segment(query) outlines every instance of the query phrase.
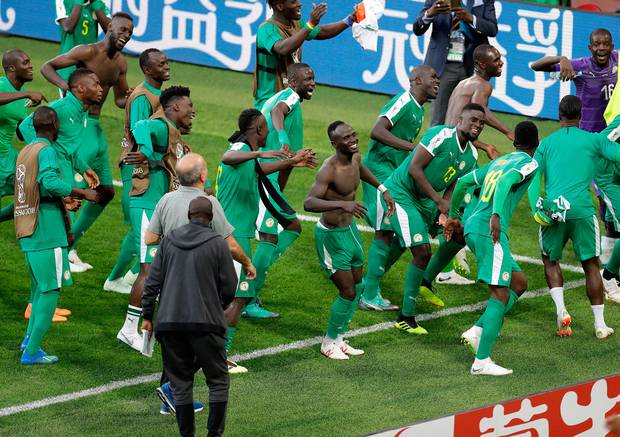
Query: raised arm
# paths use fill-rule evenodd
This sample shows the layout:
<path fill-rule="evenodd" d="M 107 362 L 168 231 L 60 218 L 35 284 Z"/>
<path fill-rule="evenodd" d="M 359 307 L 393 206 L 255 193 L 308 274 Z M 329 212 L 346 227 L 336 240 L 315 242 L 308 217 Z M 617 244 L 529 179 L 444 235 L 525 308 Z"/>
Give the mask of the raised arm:
<path fill-rule="evenodd" d="M 106 32 L 111 21 L 110 17 L 107 15 L 108 11 L 105 3 L 101 0 L 94 0 L 92 3 L 95 14 L 96 19 L 99 25 L 104 33 Z"/>
<path fill-rule="evenodd" d="M 342 20 L 341 21 L 328 24 L 321 26 L 317 35 L 315 39 L 319 40 L 323 40 L 332 38 L 338 35 L 351 26 L 355 22 L 355 18 L 356 12 L 354 8 L 353 12 Z"/>
<path fill-rule="evenodd" d="M 81 15 L 84 3 L 84 0 L 75 0 L 72 9 L 68 16 L 66 15 L 66 11 L 63 0 L 56 0 L 56 6 L 57 24 L 67 33 L 73 33 Z"/>
<path fill-rule="evenodd" d="M 64 54 L 59 55 L 45 63 L 41 68 L 41 73 L 49 82 L 65 91 L 69 89 L 67 82 L 58 75 L 57 71 L 63 68 L 74 66 L 81 62 L 88 60 L 93 56 L 93 49 L 86 45 L 81 45 L 76 47 Z"/>
<path fill-rule="evenodd" d="M 413 144 L 397 137 L 391 133 L 392 124 L 388 118 L 384 116 L 378 118 L 371 132 L 371 138 L 381 143 L 399 150 L 403 150 L 412 151 L 414 148 Z"/>
<path fill-rule="evenodd" d="M 296 51 L 313 32 L 317 32 L 314 28 L 318 25 L 321 19 L 325 14 L 327 9 L 327 5 L 323 3 L 317 5 L 313 5 L 310 18 L 307 25 L 301 28 L 299 32 L 289 38 L 281 39 L 274 43 L 271 51 L 280 56 L 287 56 Z M 318 28 L 318 32 L 322 31 Z"/>
<path fill-rule="evenodd" d="M 564 56 L 547 56 L 538 60 L 531 64 L 531 68 L 535 71 L 551 72 L 556 71 L 555 65 L 559 64 L 559 76 L 562 81 L 572 80 L 575 76 L 575 72 L 571 60 Z"/>

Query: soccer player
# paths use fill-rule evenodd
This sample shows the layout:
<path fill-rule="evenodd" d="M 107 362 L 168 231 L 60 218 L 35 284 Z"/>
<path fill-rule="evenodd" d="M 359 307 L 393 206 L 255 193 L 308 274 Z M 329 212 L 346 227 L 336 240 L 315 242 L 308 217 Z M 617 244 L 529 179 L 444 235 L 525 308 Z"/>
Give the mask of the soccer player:
<path fill-rule="evenodd" d="M 144 75 L 144 81 L 133 90 L 125 105 L 125 130 L 124 137 L 121 143 L 121 152 L 119 163 L 123 185 L 122 202 L 125 224 L 130 225 L 129 196 L 132 178 L 133 166 L 123 163 L 124 156 L 135 147 L 131 131 L 137 122 L 148 119 L 161 108 L 159 101 L 162 84 L 170 78 L 170 68 L 166 55 L 158 49 L 151 48 L 142 52 L 139 59 L 140 67 Z M 125 293 L 129 293 L 134 280 L 139 270 L 139 262 L 133 266 L 128 278 L 123 278 L 127 266 L 137 254 L 133 251 L 137 245 L 133 238 L 136 234 L 130 230 L 123 240 L 117 260 L 103 287 L 104 290 Z"/>
<path fill-rule="evenodd" d="M 79 45 L 83 45 L 96 43 L 98 38 L 98 26 L 105 31 L 110 23 L 109 11 L 103 0 L 56 0 L 56 21 L 60 30 L 60 54 L 64 54 Z M 66 80 L 75 67 L 69 67 L 58 71 L 61 77 Z"/>
<path fill-rule="evenodd" d="M 218 167 L 215 185 L 215 195 L 220 202 L 227 219 L 234 227 L 233 236 L 246 253 L 251 256 L 251 241 L 255 236 L 257 229 L 256 220 L 259 213 L 259 180 L 262 187 L 267 187 L 274 193 L 276 189 L 266 175 L 293 167 L 303 166 L 313 168 L 316 164 L 313 152 L 306 149 L 298 150 L 294 155 L 284 150 L 260 150 L 265 146 L 269 132 L 266 119 L 257 109 L 247 109 L 242 111 L 238 119 L 239 130 L 229 138 L 230 144 Z M 242 309 L 255 297 L 255 280 L 246 280 L 245 273 L 241 272 L 234 300 L 225 313 L 228 327 L 226 351 L 230 352 Z M 245 368 L 229 361 L 229 373 L 248 372 Z M 272 161 L 258 162 L 258 158 L 267 159 Z M 238 273 L 241 266 L 236 264 Z M 275 208 L 269 203 L 269 208 Z"/>
<path fill-rule="evenodd" d="M 139 319 L 141 315 L 141 300 L 144 287 L 144 282 L 156 251 L 156 246 L 147 247 L 144 238 L 152 215 L 158 202 L 167 192 L 174 190 L 179 186 L 175 171 L 176 161 L 192 150 L 182 141 L 182 136 L 190 133 L 194 111 L 189 88 L 181 86 L 172 86 L 163 91 L 160 97 L 161 110 L 153 114 L 150 119 L 137 122 L 132 132 L 138 151 L 126 153 L 124 164 L 134 165 L 132 184 L 130 195 L 130 214 L 132 231 L 136 234 L 133 238 L 136 244 L 135 252 L 139 254 L 140 264 L 140 272 L 132 286 L 126 318 L 123 326 L 117 334 L 117 339 L 140 352 L 142 340 L 141 335 L 137 332 Z"/>
<path fill-rule="evenodd" d="M 433 68 L 428 66 L 419 66 L 411 71 L 409 79 L 410 83 L 409 89 L 395 96 L 383 107 L 371 132 L 371 139 L 368 150 L 362 162 L 382 184 L 414 149 L 414 142 L 422 126 L 424 115 L 423 105 L 429 100 L 436 97 L 439 87 L 439 79 Z M 399 310 L 398 306 L 392 304 L 381 296 L 379 284 L 383 276 L 405 251 L 396 239 L 392 239 L 393 232 L 377 229 L 384 211 L 377 208 L 380 193 L 370 184 L 363 181 L 364 205 L 367 209 L 366 220 L 376 231 L 368 253 L 368 269 L 364 281 L 364 291 L 360 299 L 360 308 L 380 311 Z"/>
<path fill-rule="evenodd" d="M 47 101 L 43 95 L 38 92 L 25 90 L 24 84 L 33 80 L 33 67 L 29 56 L 19 48 L 5 51 L 2 57 L 2 64 L 5 74 L 0 80 L 0 197 L 13 194 L 14 186 L 15 164 L 17 156 L 17 152 L 12 145 L 17 126 L 21 121 L 27 117 L 27 106 L 36 106 L 43 100 Z M 10 204 L 0 210 L 0 221 L 13 219 L 13 201 Z"/>
<path fill-rule="evenodd" d="M 580 260 L 586 276 L 586 290 L 594 316 L 594 328 L 596 339 L 608 338 L 614 331 L 604 322 L 604 307 L 603 286 L 599 269 L 600 242 L 599 225 L 589 189 L 600 159 L 607 159 L 613 162 L 620 162 L 620 146 L 602 135 L 590 133 L 579 128 L 582 109 L 580 98 L 568 95 L 561 100 L 559 107 L 560 128 L 542 141 L 534 157 L 540 167 L 528 191 L 529 200 L 534 216 L 540 224 L 540 244 L 546 279 L 557 313 L 557 336 L 571 336 L 571 317 L 564 304 L 563 276 L 559 264 L 565 244 L 571 239 L 576 257 Z M 543 187 L 546 199 L 539 201 Z M 549 214 L 552 210 L 557 219 L 551 220 Z M 540 186 L 543 178 L 545 187 Z"/>
<path fill-rule="evenodd" d="M 315 86 L 314 71 L 306 64 L 299 63 L 289 66 L 288 73 L 288 87 L 272 97 L 263 105 L 262 112 L 267 121 L 269 131 L 265 151 L 284 150 L 294 152 L 301 150 L 303 146 L 303 124 L 301 108 L 301 103 L 312 98 Z M 283 210 L 281 206 L 277 206 L 278 212 L 286 221 L 282 232 L 278 233 L 278 225 L 284 220 L 279 220 L 267 209 L 262 199 L 257 224 L 260 239 L 253 260 L 258 273 L 254 284 L 257 298 L 264 284 L 268 270 L 273 263 L 288 249 L 299 236 L 302 229 L 294 211 L 288 207 L 289 203 L 284 196 L 283 192 L 293 167 L 289 167 L 281 171 L 273 172 L 268 176 L 277 192 L 277 196 L 283 199 L 286 204 L 288 211 Z M 271 318 L 278 317 L 277 313 L 268 310 L 259 305 L 259 301 L 255 300 L 244 309 L 244 316 L 260 318 Z M 269 198 L 273 204 L 272 196 L 270 193 Z"/>
<path fill-rule="evenodd" d="M 34 112 L 33 121 L 36 137 L 19 154 L 16 165 L 15 204 L 15 217 L 16 235 L 27 262 L 34 292 L 32 299 L 32 311 L 25 336 L 20 348 L 23 352 L 20 363 L 25 365 L 40 364 L 52 364 L 58 361 L 57 357 L 46 353 L 40 347 L 43 338 L 49 328 L 53 318 L 61 286 L 72 284 L 67 257 L 68 236 L 66 207 L 74 208 L 78 206 L 77 197 L 96 202 L 98 194 L 93 190 L 85 190 L 73 187 L 62 178 L 55 149 L 52 145 L 57 139 L 59 134 L 59 120 L 54 110 L 49 107 L 43 107 Z"/>
<path fill-rule="evenodd" d="M 494 363 L 490 358 L 491 351 L 503 324 L 504 317 L 527 287 L 527 278 L 512 257 L 508 237 L 508 227 L 513 213 L 535 174 L 538 166 L 532 157 L 538 145 L 538 130 L 532 122 L 526 121 L 518 124 L 515 129 L 515 152 L 500 157 L 460 178 L 455 187 L 451 202 L 449 216 L 445 226 L 446 240 L 449 241 L 463 231 L 460 221 L 460 208 L 466 193 L 474 187 L 480 187 L 480 198 L 464 225 L 464 235 L 466 243 L 474 253 L 478 267 L 478 281 L 489 286 L 490 298 L 484 313 L 472 328 L 463 333 L 462 340 L 471 347 L 476 356 L 470 372 L 474 375 L 486 375 L 499 376 L 511 374 L 513 370 L 504 368 Z"/>
<path fill-rule="evenodd" d="M 257 58 L 254 76 L 254 108 L 261 110 L 265 102 L 275 94 L 287 87 L 288 67 L 294 63 L 300 63 L 302 59 L 302 46 L 305 41 L 314 39 L 321 40 L 334 38 L 352 25 L 355 20 L 355 12 L 339 22 L 319 26 L 320 19 L 327 13 L 327 3 L 321 3 L 313 6 L 308 22 L 301 20 L 301 11 L 302 3 L 298 0 L 266 0 L 273 12 L 273 16 L 259 26 L 256 38 Z"/>
<path fill-rule="evenodd" d="M 394 212 L 394 202 L 386 188 L 361 161 L 358 151 L 358 139 L 354 128 L 341 121 L 335 121 L 328 126 L 327 133 L 336 153 L 325 160 L 304 203 L 304 210 L 311 212 L 320 212 L 321 216 L 315 227 L 315 246 L 320 263 L 338 290 L 339 294 L 331 308 L 327 331 L 320 349 L 322 354 L 330 359 L 345 360 L 351 356 L 362 355 L 364 351 L 353 347 L 343 340 L 355 311 L 363 289 L 362 276 L 362 269 L 364 262 L 363 244 L 353 217 L 363 218 L 367 211 L 363 204 L 355 202 L 356 192 L 361 179 L 376 188 L 381 194 L 387 209 L 385 216 L 390 217 Z"/>
<path fill-rule="evenodd" d="M 108 144 L 99 121 L 101 109 L 110 89 L 113 88 L 116 105 L 120 108 L 124 107 L 130 93 L 126 78 L 127 62 L 121 51 L 130 39 L 133 32 L 133 19 L 127 13 L 119 12 L 113 15 L 105 36 L 101 42 L 78 46 L 69 51 L 54 58 L 44 64 L 41 71 L 46 79 L 63 90 L 68 90 L 68 83 L 57 73 L 60 69 L 73 66 L 84 66 L 94 72 L 100 78 L 103 94 L 100 104 L 90 107 L 85 131 L 82 136 L 82 142 L 76 152 L 79 158 L 90 165 L 98 174 L 100 181 L 99 191 L 101 200 L 99 204 L 86 203 L 77 219 L 72 226 L 72 232 L 75 236 L 75 241 L 70 251 L 69 258 L 75 272 L 84 271 L 93 267 L 81 261 L 75 249 L 78 241 L 94 222 L 114 196 L 111 170 L 108 155 Z"/>
<path fill-rule="evenodd" d="M 384 218 L 380 224 L 380 229 L 393 231 L 403 247 L 409 248 L 413 256 L 405 277 L 403 305 L 394 327 L 410 334 L 427 334 L 426 330 L 415 322 L 415 310 L 423 275 L 431 257 L 429 234 L 435 235 L 438 229 L 437 222 L 439 214 L 447 215 L 453 188 L 457 179 L 471 170 L 476 164 L 478 153 L 473 144 L 483 130 L 486 110 L 481 105 L 470 103 L 463 107 L 456 126 L 435 126 L 426 132 L 413 153 L 398 167 L 385 183 L 396 204 L 396 212 L 392 217 Z"/>

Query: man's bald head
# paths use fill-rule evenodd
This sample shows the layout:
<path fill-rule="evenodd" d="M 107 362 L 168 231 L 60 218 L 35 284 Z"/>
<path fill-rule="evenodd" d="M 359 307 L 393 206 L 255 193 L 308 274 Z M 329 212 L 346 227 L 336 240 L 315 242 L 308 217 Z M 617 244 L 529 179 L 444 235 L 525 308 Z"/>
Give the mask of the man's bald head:
<path fill-rule="evenodd" d="M 27 56 L 23 50 L 19 49 L 11 49 L 3 52 L 2 62 L 2 66 L 5 71 L 11 66 L 16 66 L 20 62 L 24 55 Z"/>
<path fill-rule="evenodd" d="M 494 56 L 497 51 L 497 49 L 492 46 L 488 44 L 484 44 L 477 46 L 473 53 L 473 59 L 475 64 L 485 63 L 493 59 Z"/>
<path fill-rule="evenodd" d="M 189 205 L 188 216 L 189 221 L 198 221 L 205 224 L 209 224 L 211 221 L 213 216 L 212 205 L 211 201 L 207 197 L 199 196 L 191 201 Z"/>
<path fill-rule="evenodd" d="M 59 127 L 59 123 L 56 111 L 49 107 L 45 106 L 37 109 L 33 115 L 33 126 L 37 135 L 38 136 L 47 138 L 56 139 L 57 137 Z"/>
<path fill-rule="evenodd" d="M 181 158 L 177 163 L 176 168 L 176 172 L 179 182 L 183 186 L 193 186 L 197 184 L 203 185 L 208 175 L 206 163 L 202 156 L 196 153 L 189 153 Z"/>
<path fill-rule="evenodd" d="M 434 69 L 431 66 L 427 65 L 420 65 L 420 66 L 413 68 L 410 73 L 410 81 L 415 81 L 413 80 L 419 79 L 421 80 L 434 73 Z"/>

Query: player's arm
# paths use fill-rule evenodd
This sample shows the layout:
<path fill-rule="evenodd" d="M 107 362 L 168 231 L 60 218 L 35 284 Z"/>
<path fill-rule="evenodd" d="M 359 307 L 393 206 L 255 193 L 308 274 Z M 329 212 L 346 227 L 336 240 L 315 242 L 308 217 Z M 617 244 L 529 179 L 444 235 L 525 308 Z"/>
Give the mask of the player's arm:
<path fill-rule="evenodd" d="M 448 215 L 449 218 L 456 218 L 460 219 L 461 215 L 460 211 L 466 194 L 472 187 L 477 187 L 481 185 L 481 183 L 476 176 L 477 169 L 459 178 L 454 187 L 450 202 L 450 207 Z"/>
<path fill-rule="evenodd" d="M 127 80 L 127 63 L 124 58 L 120 58 L 121 65 L 119 75 L 117 80 L 113 88 L 115 100 L 115 104 L 122 109 L 124 108 L 128 98 L 132 91 L 129 87 Z"/>
<path fill-rule="evenodd" d="M 557 71 L 556 65 L 559 65 L 559 76 L 562 81 L 571 80 L 575 77 L 575 72 L 571 60 L 564 56 L 546 56 L 532 63 L 531 67 L 533 71 L 552 72 Z"/>
<path fill-rule="evenodd" d="M 360 175 L 360 179 L 365 182 L 371 185 L 380 191 L 385 202 L 388 208 L 387 217 L 391 216 L 395 209 L 395 203 L 388 190 L 383 184 L 381 184 L 374 174 L 364 165 L 360 161 L 359 167 Z"/>
<path fill-rule="evenodd" d="M 229 150 L 222 156 L 221 163 L 232 166 L 236 166 L 245 162 L 259 158 L 268 159 L 287 159 L 292 155 L 288 152 L 279 150 L 277 151 L 253 151 L 233 150 Z M 279 170 L 272 170 L 268 173 L 271 173 Z M 262 166 L 265 173 L 267 173 L 264 166 Z"/>
<path fill-rule="evenodd" d="M 149 119 L 152 114 L 152 108 L 145 95 L 140 95 L 133 100 L 130 106 L 129 115 L 130 113 L 129 121 L 130 131 L 134 128 L 136 123 L 140 121 Z"/>
<path fill-rule="evenodd" d="M 521 173 L 515 170 L 516 171 L 508 171 L 506 174 L 502 175 L 498 182 L 493 195 L 493 200 L 492 215 L 489 224 L 490 234 L 493 241 L 495 243 L 500 240 L 501 228 L 500 219 L 504 211 L 504 207 L 508 194 L 513 186 L 523 181 L 524 177 Z"/>
<path fill-rule="evenodd" d="M 332 23 L 321 26 L 317 35 L 315 39 L 319 40 L 323 40 L 332 38 L 338 35 L 348 28 L 352 26 L 355 21 L 356 10 L 354 9 L 352 13 L 339 22 Z"/>
<path fill-rule="evenodd" d="M 334 168 L 330 164 L 325 163 L 317 174 L 315 181 L 311 188 L 309 193 L 304 202 L 304 209 L 309 212 L 324 212 L 338 210 L 342 210 L 353 215 L 358 218 L 362 218 L 366 213 L 366 208 L 361 204 L 354 201 L 330 200 L 325 199 L 329 186 L 334 180 Z"/>
<path fill-rule="evenodd" d="M 145 233 L 144 240 L 145 245 L 150 246 L 159 244 L 161 241 L 161 236 L 163 233 L 163 227 L 161 221 L 161 211 L 165 202 L 166 202 L 163 197 L 157 204 L 154 211 Z"/>
<path fill-rule="evenodd" d="M 135 152 L 129 152 L 124 159 L 124 163 L 132 165 L 143 163 L 147 159 L 151 159 L 154 153 L 153 138 L 162 137 L 167 134 L 167 127 L 161 120 L 149 120 L 138 121 L 132 131 L 132 133 L 139 150 Z"/>
<path fill-rule="evenodd" d="M 70 196 L 75 198 L 84 199 L 95 202 L 99 199 L 96 191 L 73 187 L 60 177 L 60 170 L 58 166 L 58 159 L 54 150 L 50 146 L 42 149 L 39 155 L 39 172 L 37 180 L 43 188 L 42 193 L 48 197 L 65 197 Z"/>
<path fill-rule="evenodd" d="M 37 106 L 43 99 L 46 103 L 48 101 L 43 94 L 38 92 L 32 91 L 19 91 L 17 92 L 0 92 L 0 105 L 4 105 L 20 99 L 29 99 L 33 102 L 31 106 Z"/>
<path fill-rule="evenodd" d="M 538 209 L 537 205 L 538 201 L 542 194 L 542 175 L 543 171 L 539 167 L 539 169 L 533 177 L 528 190 L 528 199 L 532 215 L 535 215 Z"/>
<path fill-rule="evenodd" d="M 324 3 L 313 5 L 310 18 L 298 33 L 288 38 L 280 39 L 274 43 L 269 51 L 281 56 L 287 56 L 294 52 L 314 33 L 320 32 L 320 29 L 316 30 L 316 26 L 318 26 L 321 19 L 325 14 L 328 6 Z"/>
<path fill-rule="evenodd" d="M 238 243 L 232 234 L 225 238 L 225 242 L 226 242 L 230 251 L 233 260 L 241 264 L 244 270 L 246 275 L 246 279 L 251 280 L 255 278 L 256 274 L 256 270 L 250 259 L 243 249 Z"/>
<path fill-rule="evenodd" d="M 56 13 L 57 17 L 56 21 L 59 26 L 67 33 L 73 33 L 81 15 L 83 7 L 85 0 L 74 0 L 72 9 L 69 15 L 66 15 L 66 11 L 63 0 L 56 0 Z"/>
<path fill-rule="evenodd" d="M 493 89 L 490 84 L 486 83 L 482 90 L 476 89 L 473 94 L 471 99 L 471 103 L 476 103 L 484 107 L 485 113 L 485 123 L 499 131 L 511 140 L 514 140 L 514 134 L 511 129 L 510 129 L 501 122 L 488 107 L 488 101 Z"/>
<path fill-rule="evenodd" d="M 414 148 L 413 144 L 397 137 L 390 132 L 393 126 L 391 121 L 385 116 L 380 116 L 377 120 L 371 132 L 371 138 L 381 143 L 399 150 L 403 150 L 412 151 Z"/>
<path fill-rule="evenodd" d="M 449 202 L 444 199 L 440 194 L 435 191 L 424 173 L 424 170 L 435 156 L 430 153 L 422 143 L 419 144 L 423 147 L 417 147 L 415 151 L 408 170 L 409 174 L 414 180 L 416 184 L 426 196 L 436 203 L 441 213 L 447 214 L 449 210 Z"/>
<path fill-rule="evenodd" d="M 58 75 L 57 71 L 64 68 L 77 65 L 79 62 L 83 62 L 91 58 L 93 54 L 93 49 L 87 45 L 79 45 L 68 52 L 64 54 L 59 55 L 43 64 L 41 68 L 41 73 L 49 82 L 65 91 L 69 89 L 67 82 Z"/>
<path fill-rule="evenodd" d="M 95 14 L 96 19 L 99 25 L 104 33 L 106 32 L 111 21 L 110 17 L 108 15 L 109 12 L 105 3 L 101 0 L 92 0 L 92 7 Z"/>

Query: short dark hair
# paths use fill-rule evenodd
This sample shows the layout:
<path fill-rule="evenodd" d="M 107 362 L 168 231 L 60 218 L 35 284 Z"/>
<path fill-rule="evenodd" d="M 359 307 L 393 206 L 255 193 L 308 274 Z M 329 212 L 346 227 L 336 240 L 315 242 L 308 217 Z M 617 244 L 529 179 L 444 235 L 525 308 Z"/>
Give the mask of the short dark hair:
<path fill-rule="evenodd" d="M 294 63 L 290 65 L 289 64 L 287 72 L 287 76 L 289 79 L 298 73 L 300 70 L 309 69 L 311 70 L 311 68 L 308 64 L 304 63 Z"/>
<path fill-rule="evenodd" d="M 538 130 L 536 125 L 531 121 L 522 121 L 515 126 L 514 133 L 514 144 L 515 148 L 520 149 L 531 149 L 537 147 L 539 143 Z"/>
<path fill-rule="evenodd" d="M 37 109 L 33 114 L 33 127 L 37 133 L 43 130 L 49 129 L 52 125 L 55 118 L 57 121 L 57 115 L 56 111 L 52 107 L 44 106 Z"/>
<path fill-rule="evenodd" d="M 327 133 L 330 140 L 331 140 L 334 132 L 339 126 L 346 124 L 344 121 L 338 120 L 333 122 L 328 126 L 327 131 Z"/>
<path fill-rule="evenodd" d="M 559 108 L 559 117 L 569 120 L 576 120 L 581 117 L 582 109 L 582 105 L 581 100 L 579 97 L 572 95 L 567 95 L 560 101 Z"/>
<path fill-rule="evenodd" d="M 93 71 L 87 68 L 78 68 L 72 72 L 69 76 L 68 81 L 69 89 L 73 89 L 77 86 L 77 82 L 83 77 L 90 75 L 95 73 Z"/>
<path fill-rule="evenodd" d="M 128 20 L 132 22 L 132 24 L 134 20 L 132 16 L 125 12 L 121 11 L 114 13 L 111 17 L 112 20 L 116 18 L 123 18 Z"/>
<path fill-rule="evenodd" d="M 479 111 L 484 113 L 485 111 L 484 107 L 479 104 L 475 103 L 469 103 L 465 105 L 464 105 L 461 111 L 461 113 L 472 110 Z"/>
<path fill-rule="evenodd" d="M 254 108 L 250 108 L 242 111 L 238 118 L 238 130 L 233 133 L 228 139 L 229 143 L 245 142 L 247 141 L 247 137 L 246 133 L 254 124 L 258 118 L 262 116 L 262 113 L 258 110 Z"/>
<path fill-rule="evenodd" d="M 267 0 L 268 5 L 273 9 L 274 9 L 277 4 L 282 2 L 284 0 Z"/>
<path fill-rule="evenodd" d="M 153 53 L 162 53 L 160 49 L 154 48 L 150 48 L 145 50 L 140 54 L 139 61 L 139 65 L 143 73 L 150 60 L 150 55 Z"/>
<path fill-rule="evenodd" d="M 160 98 L 160 104 L 164 109 L 168 107 L 172 104 L 178 99 L 184 97 L 190 97 L 190 88 L 183 86 L 172 86 L 162 91 Z"/>
<path fill-rule="evenodd" d="M 610 40 L 613 40 L 612 35 L 610 31 L 604 28 L 597 28 L 591 32 L 589 37 L 591 41 L 594 36 L 594 35 L 601 34 L 609 37 Z"/>

